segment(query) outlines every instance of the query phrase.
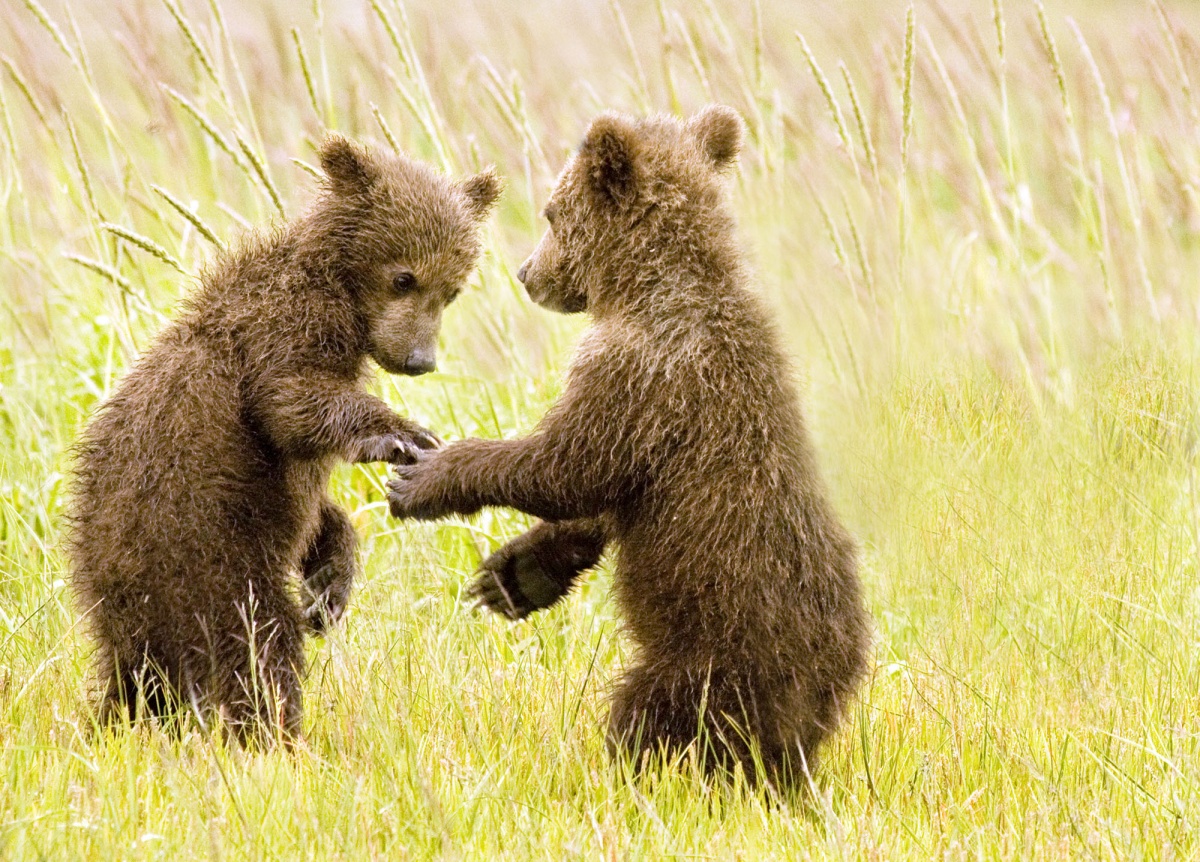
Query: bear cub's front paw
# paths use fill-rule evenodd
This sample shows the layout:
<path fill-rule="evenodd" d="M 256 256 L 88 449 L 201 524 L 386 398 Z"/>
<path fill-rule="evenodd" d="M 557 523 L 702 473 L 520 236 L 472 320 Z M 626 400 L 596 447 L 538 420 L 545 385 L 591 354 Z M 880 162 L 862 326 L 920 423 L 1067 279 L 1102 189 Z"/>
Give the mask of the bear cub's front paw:
<path fill-rule="evenodd" d="M 440 440 L 428 430 L 414 424 L 403 432 L 369 437 L 360 440 L 349 460 L 355 463 L 386 462 L 393 464 L 410 464 L 416 462 L 424 451 L 437 449 L 441 444 Z"/>
<path fill-rule="evenodd" d="M 422 452 L 412 462 L 393 465 L 393 477 L 387 484 L 389 510 L 392 517 L 404 519 L 431 520 L 443 517 L 453 510 L 436 492 L 436 464 L 439 454 Z"/>
<path fill-rule="evenodd" d="M 568 592 L 577 572 L 560 573 L 560 577 L 556 578 L 546 571 L 531 548 L 514 551 L 505 546 L 487 558 L 481 565 L 477 578 L 466 592 L 478 605 L 513 620 L 523 619 L 536 611 L 552 606 Z"/>
<path fill-rule="evenodd" d="M 323 634 L 341 618 L 348 604 L 354 574 L 353 561 L 330 560 L 316 566 L 309 572 L 305 572 L 302 584 L 303 620 L 314 634 Z"/>

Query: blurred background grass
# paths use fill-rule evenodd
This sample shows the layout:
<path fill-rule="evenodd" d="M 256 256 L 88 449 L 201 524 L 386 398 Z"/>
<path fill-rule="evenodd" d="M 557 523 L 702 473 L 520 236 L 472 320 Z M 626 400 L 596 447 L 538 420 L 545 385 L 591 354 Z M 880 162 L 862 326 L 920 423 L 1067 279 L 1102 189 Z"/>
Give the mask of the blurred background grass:
<path fill-rule="evenodd" d="M 1198 274 L 1200 270 L 1200 8 L 1180 2 L 917 2 L 615 2 L 270 3 L 11 0 L 0 23 L 0 812 L 0 857 L 662 858 L 1193 858 L 1200 850 L 1200 602 L 1196 470 Z M 525 523 L 505 511 L 435 526 L 401 526 L 385 518 L 379 467 L 340 469 L 333 490 L 355 512 L 367 571 L 343 627 L 310 649 L 305 746 L 293 756 L 226 750 L 194 734 L 177 741 L 148 728 L 98 743 L 86 713 L 88 650 L 65 585 L 60 513 L 71 440 L 224 241 L 302 210 L 312 191 L 313 146 L 327 127 L 389 143 L 458 174 L 491 163 L 509 180 L 474 286 L 446 317 L 440 373 L 418 380 L 378 380 L 384 398 L 446 436 L 509 436 L 528 430 L 555 396 L 572 342 L 585 321 L 559 318 L 530 306 L 511 275 L 542 230 L 537 214 L 558 169 L 598 110 L 690 112 L 712 100 L 738 108 L 749 135 L 733 194 L 744 239 L 800 368 L 810 421 L 838 507 L 863 544 L 864 576 L 877 631 L 875 663 L 851 722 L 830 747 L 810 802 L 789 804 L 695 776 L 685 765 L 631 786 L 602 754 L 605 685 L 620 670 L 624 650 L 605 572 L 560 608 L 514 627 L 470 612 L 458 593 L 480 556 Z"/>

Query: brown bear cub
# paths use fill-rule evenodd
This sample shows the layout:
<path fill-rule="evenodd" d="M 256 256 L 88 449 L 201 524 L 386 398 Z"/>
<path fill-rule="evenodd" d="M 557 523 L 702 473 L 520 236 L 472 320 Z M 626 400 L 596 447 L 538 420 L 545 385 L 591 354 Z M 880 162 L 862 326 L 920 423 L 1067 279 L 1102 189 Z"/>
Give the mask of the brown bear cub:
<path fill-rule="evenodd" d="M 456 183 L 419 163 L 330 136 L 320 148 L 323 190 L 306 215 L 268 235 L 252 236 L 208 271 L 181 318 L 159 335 L 87 428 L 77 446 L 68 542 L 74 587 L 98 647 L 102 720 L 143 709 L 160 714 L 182 703 L 203 717 L 218 710 L 241 741 L 276 729 L 291 737 L 300 730 L 303 632 L 319 632 L 342 615 L 356 570 L 356 540 L 349 517 L 325 493 L 336 462 L 405 461 L 438 444 L 434 436 L 363 390 L 367 356 L 391 373 L 418 375 L 433 369 L 442 310 L 460 291 L 480 252 L 479 225 L 499 194 L 499 180 L 489 171 Z"/>
<path fill-rule="evenodd" d="M 578 153 L 565 168 L 545 210 L 550 228 L 518 274 L 535 302 L 561 312 L 589 311 L 595 321 L 573 360 L 564 394 L 528 438 L 509 441 L 463 440 L 397 468 L 390 495 L 391 512 L 400 517 L 434 518 L 494 505 L 513 507 L 546 520 L 487 559 L 474 593 L 490 608 L 515 619 L 556 602 L 612 541 L 617 549 L 614 589 L 637 655 L 616 692 L 610 716 L 609 745 L 641 762 L 643 752 L 678 752 L 706 737 L 708 749 L 697 752 L 709 768 L 741 763 L 753 780 L 755 751 L 770 780 L 792 785 L 815 764 L 817 748 L 841 719 L 866 667 L 871 632 L 861 593 L 854 545 L 827 502 L 777 332 L 752 291 L 722 178 L 735 164 L 743 133 L 739 117 L 728 108 L 711 107 L 688 121 L 603 115 L 593 122 Z"/>

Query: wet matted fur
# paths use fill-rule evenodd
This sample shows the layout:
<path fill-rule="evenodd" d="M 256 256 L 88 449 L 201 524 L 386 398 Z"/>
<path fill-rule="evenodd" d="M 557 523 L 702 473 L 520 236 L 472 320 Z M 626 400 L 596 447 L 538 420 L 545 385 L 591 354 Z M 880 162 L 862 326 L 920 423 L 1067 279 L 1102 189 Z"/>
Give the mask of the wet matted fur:
<path fill-rule="evenodd" d="M 579 151 L 562 172 L 545 211 L 551 226 L 519 274 L 533 300 L 554 310 L 590 312 L 594 322 L 577 350 L 563 395 L 528 438 L 509 441 L 464 440 L 398 469 L 389 498 L 395 516 L 429 518 L 508 505 L 546 520 L 487 559 L 473 591 L 491 608 L 514 618 L 554 603 L 612 542 L 617 548 L 614 590 L 637 656 L 616 689 L 610 717 L 609 743 L 640 761 L 644 752 L 678 752 L 707 737 L 706 765 L 750 764 L 754 748 L 770 776 L 791 784 L 816 761 L 817 748 L 840 721 L 865 670 L 871 631 L 861 594 L 854 544 L 831 509 L 805 428 L 790 370 L 767 312 L 751 290 L 724 184 L 741 148 L 742 126 L 734 111 L 713 106 L 685 122 L 665 117 L 636 119 L 608 113 L 594 120 Z"/>
<path fill-rule="evenodd" d="M 272 232 L 253 235 L 218 260 L 186 303 L 186 313 L 163 331 L 93 418 L 76 445 L 69 532 L 72 585 L 96 643 L 102 720 L 133 712 L 139 699 L 153 713 L 181 701 L 205 716 L 218 709 L 241 739 L 274 727 L 289 736 L 300 730 L 303 631 L 319 631 L 342 614 L 356 570 L 355 536 L 348 516 L 325 494 L 330 471 L 339 460 L 403 462 L 438 441 L 364 390 L 368 356 L 389 372 L 416 374 L 432 369 L 443 308 L 461 289 L 479 254 L 478 226 L 499 194 L 499 181 L 487 172 L 456 183 L 420 163 L 331 136 L 322 145 L 323 188 L 306 215 Z"/>

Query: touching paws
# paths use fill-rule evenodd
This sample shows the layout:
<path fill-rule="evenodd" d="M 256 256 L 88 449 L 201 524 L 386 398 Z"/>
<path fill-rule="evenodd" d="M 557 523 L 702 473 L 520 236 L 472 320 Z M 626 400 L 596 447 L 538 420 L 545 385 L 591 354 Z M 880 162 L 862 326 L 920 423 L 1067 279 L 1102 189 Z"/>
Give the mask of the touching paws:
<path fill-rule="evenodd" d="M 428 430 L 414 424 L 402 433 L 381 435 L 366 438 L 358 442 L 357 448 L 350 460 L 356 463 L 385 462 L 396 464 L 410 464 L 416 462 L 425 451 L 435 450 L 441 446 L 440 440 Z"/>
<path fill-rule="evenodd" d="M 430 489 L 432 476 L 438 455 L 421 451 L 413 461 L 394 465 L 394 476 L 387 484 L 389 508 L 392 517 L 404 519 L 433 520 L 449 514 L 451 510 L 436 498 Z"/>

